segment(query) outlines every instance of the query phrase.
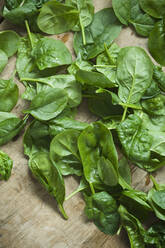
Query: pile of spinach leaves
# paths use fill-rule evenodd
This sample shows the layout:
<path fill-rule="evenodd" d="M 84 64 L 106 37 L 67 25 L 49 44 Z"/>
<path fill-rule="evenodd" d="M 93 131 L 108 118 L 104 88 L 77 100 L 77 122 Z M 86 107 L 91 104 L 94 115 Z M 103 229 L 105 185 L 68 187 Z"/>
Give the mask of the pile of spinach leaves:
<path fill-rule="evenodd" d="M 151 174 L 154 187 L 147 193 L 136 190 L 131 185 L 131 177 L 130 162 L 151 173 L 165 165 L 165 130 L 164 126 L 165 118 L 165 75 L 161 67 L 154 65 L 145 51 L 139 47 L 130 47 L 120 48 L 114 41 L 122 29 L 122 24 L 134 26 L 138 34 L 149 37 L 149 48 L 153 56 L 161 65 L 165 64 L 162 51 L 164 30 L 164 5 L 163 1 L 124 0 L 112 0 L 113 8 L 103 9 L 94 14 L 94 8 L 92 0 L 76 0 L 56 1 L 6 0 L 2 13 L 5 19 L 15 24 L 25 26 L 28 33 L 21 38 L 15 31 L 6 31 L 0 32 L 0 73 L 4 70 L 9 58 L 16 53 L 16 76 L 26 89 L 21 97 L 29 103 L 28 108 L 21 111 L 24 115 L 21 119 L 11 112 L 17 103 L 19 94 L 18 86 L 14 81 L 14 75 L 8 80 L 0 79 L 0 145 L 6 144 L 19 134 L 26 126 L 23 139 L 24 153 L 29 159 L 29 167 L 32 173 L 43 186 L 56 200 L 60 211 L 64 218 L 68 218 L 63 206 L 64 202 L 79 192 L 83 193 L 85 204 L 85 215 L 105 234 L 113 235 L 120 232 L 122 227 L 127 231 L 131 247 L 158 248 L 163 248 L 165 237 L 164 231 L 165 227 L 165 186 L 157 183 Z M 62 41 L 45 36 L 40 31 L 49 34 L 58 34 L 69 31 L 74 31 L 73 47 L 77 58 L 73 61 L 71 53 Z M 8 155 L 0 150 L 0 180 L 9 180 L 13 163 Z M 77 109 L 84 98 L 87 102 L 89 111 L 96 116 L 97 121 L 89 123 L 76 120 Z M 67 197 L 65 194 L 65 177 L 69 175 L 79 178 L 79 187 Z M 147 230 L 144 225 L 153 215 L 155 220 Z M 118 151 L 123 155 L 119 158 Z M 159 34 L 157 39 L 155 34 Z"/>

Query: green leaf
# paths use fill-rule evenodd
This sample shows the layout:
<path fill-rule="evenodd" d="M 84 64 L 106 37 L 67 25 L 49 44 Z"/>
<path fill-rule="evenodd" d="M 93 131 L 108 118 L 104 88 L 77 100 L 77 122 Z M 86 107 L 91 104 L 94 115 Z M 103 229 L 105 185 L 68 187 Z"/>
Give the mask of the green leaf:
<path fill-rule="evenodd" d="M 83 70 L 78 70 L 76 74 L 76 77 L 77 81 L 83 84 L 85 84 L 97 87 L 106 88 L 111 88 L 117 86 L 113 83 L 103 74 L 96 72 L 87 71 Z"/>
<path fill-rule="evenodd" d="M 138 103 L 138 102 L 144 94 L 148 87 L 150 86 L 152 78 L 153 70 L 153 66 L 151 61 L 149 57 L 143 49 L 139 47 L 125 47 L 127 48 L 122 48 L 119 53 L 117 64 L 117 81 L 119 85 L 119 91 L 118 93 L 119 97 L 123 103 L 132 104 Z"/>
<path fill-rule="evenodd" d="M 29 113 L 37 119 L 40 120 L 49 120 L 54 118 L 62 112 L 66 106 L 68 101 L 68 97 L 66 91 L 65 91 L 61 89 L 50 88 L 45 91 L 38 93 L 33 99 L 30 105 L 29 109 L 22 111 L 25 113 Z"/>
<path fill-rule="evenodd" d="M 5 180 L 7 181 L 11 175 L 11 171 L 13 166 L 13 162 L 9 156 L 5 153 L 2 151 L 0 151 L 0 180 Z"/>
<path fill-rule="evenodd" d="M 124 157 L 122 157 L 119 161 L 119 166 L 118 168 L 120 176 L 124 179 L 126 183 L 130 185 L 131 183 L 131 173 L 130 166 L 127 159 Z"/>
<path fill-rule="evenodd" d="M 59 208 L 65 219 L 66 218 L 67 220 L 67 217 L 63 208 L 63 204 L 65 197 L 65 188 L 63 179 L 60 172 L 59 171 L 55 164 L 51 162 L 51 160 L 49 158 L 49 154 L 45 152 L 36 152 L 31 158 L 29 162 L 29 167 L 33 174 L 37 179 L 45 188 L 57 201 Z"/>
<path fill-rule="evenodd" d="M 6 80 L 0 79 L 0 111 L 9 112 L 11 111 L 16 104 L 18 100 L 19 95 L 19 91 L 18 87 L 14 82 L 12 78 L 8 80 Z"/>
<path fill-rule="evenodd" d="M 146 128 L 142 126 L 142 119 L 136 115 L 135 114 L 133 115 L 129 115 L 127 119 L 125 121 L 121 122 L 119 126 L 117 128 L 118 135 L 123 148 L 126 155 L 130 160 L 140 162 L 145 162 L 149 161 L 151 152 L 150 150 L 152 145 L 152 136 L 151 136 Z"/>
<path fill-rule="evenodd" d="M 96 13 L 94 16 L 93 22 L 85 29 L 86 45 L 86 46 L 83 45 L 83 41 L 81 32 L 76 33 L 74 37 L 74 49 L 77 55 L 80 53 L 83 59 L 91 59 L 95 57 L 100 53 L 104 51 L 104 44 L 106 43 L 107 45 L 111 44 L 114 39 L 118 36 L 121 30 L 121 26 L 116 17 L 114 13 L 112 8 L 106 8 L 108 9 L 103 9 Z"/>
<path fill-rule="evenodd" d="M 165 34 L 164 30 L 165 28 L 164 23 L 164 19 L 156 23 L 153 29 L 150 34 L 148 42 L 148 47 L 151 54 L 156 61 L 160 64 L 164 66 L 165 64 L 165 53 L 163 47 L 164 49 L 165 41 Z"/>
<path fill-rule="evenodd" d="M 119 213 L 118 213 L 117 209 L 117 205 L 115 199 L 110 195 L 106 192 L 100 192 L 98 193 L 93 194 L 95 195 L 89 196 L 85 195 L 85 203 L 86 201 L 85 213 L 89 219 L 89 220 L 93 220 L 94 224 L 98 227 L 100 231 L 104 232 L 106 234 L 112 235 L 116 234 L 119 227 L 120 219 Z"/>
<path fill-rule="evenodd" d="M 79 19 L 78 20 L 79 11 L 74 8 L 73 7 L 66 4 L 60 3 L 54 0 L 53 1 L 49 1 L 42 6 L 44 7 L 42 7 L 39 15 L 37 21 L 38 26 L 40 29 L 42 31 L 48 34 L 58 34 L 63 33 L 69 31 L 74 28 L 74 27 L 77 23 Z"/>
<path fill-rule="evenodd" d="M 8 31 L 1 31 L 0 34 L 0 48 L 6 53 L 8 57 L 10 57 L 16 53 L 18 49 L 20 38 L 18 34 L 15 32 L 10 30 Z"/>
<path fill-rule="evenodd" d="M 6 53 L 2 50 L 0 48 L 0 73 L 3 71 L 8 62 L 8 58 Z"/>
<path fill-rule="evenodd" d="M 80 176 L 82 175 L 82 165 L 78 150 L 77 141 L 80 134 L 80 132 L 76 130 L 69 129 L 62 132 L 55 136 L 51 142 L 50 147 L 50 154 L 51 160 L 55 162 L 55 163 L 62 175 L 67 175 L 74 174 Z"/>
<path fill-rule="evenodd" d="M 41 70 L 43 70 L 47 68 L 50 68 L 59 66 L 64 65 L 71 64 L 72 60 L 72 58 L 71 54 L 68 49 L 62 41 L 53 39 L 54 38 L 50 38 L 44 37 L 46 38 L 41 38 L 37 43 L 35 47 L 34 47 L 32 51 L 32 55 L 38 68 Z"/>
<path fill-rule="evenodd" d="M 35 120 L 29 125 L 24 134 L 23 140 L 24 150 L 24 154 L 30 157 L 35 153 L 38 152 L 48 152 L 49 150 L 50 142 L 51 140 L 49 132 L 49 126 L 45 123 L 40 122 L 37 120 Z"/>
<path fill-rule="evenodd" d="M 160 18 L 164 16 L 165 12 L 165 4 L 164 0 L 158 0 L 160 1 L 154 0 L 139 0 L 140 5 L 143 10 L 150 15 L 156 18 Z"/>

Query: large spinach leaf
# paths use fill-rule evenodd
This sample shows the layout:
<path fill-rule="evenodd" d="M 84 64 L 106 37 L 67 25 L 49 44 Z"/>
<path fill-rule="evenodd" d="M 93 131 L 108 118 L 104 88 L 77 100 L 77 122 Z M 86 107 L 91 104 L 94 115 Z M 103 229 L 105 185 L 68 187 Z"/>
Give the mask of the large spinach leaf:
<path fill-rule="evenodd" d="M 49 120 L 54 118 L 62 112 L 66 106 L 68 102 L 68 96 L 65 90 L 61 89 L 50 88 L 37 94 L 33 99 L 31 102 L 30 107 L 26 110 L 22 111 L 25 113 L 29 113 L 37 119 L 40 120 Z"/>
<path fill-rule="evenodd" d="M 42 6 L 44 7 L 42 7 L 39 15 L 37 21 L 38 27 L 39 25 L 40 30 L 48 34 L 58 34 L 69 31 L 74 28 L 74 27 L 77 23 L 79 19 L 79 12 L 75 7 L 61 3 L 55 0 L 51 1 L 49 1 Z"/>
<path fill-rule="evenodd" d="M 0 151 L 0 180 L 8 180 L 11 175 L 11 171 L 13 166 L 13 162 L 9 156 L 7 154 L 2 151 Z"/>
<path fill-rule="evenodd" d="M 65 197 L 65 188 L 63 179 L 58 169 L 54 163 L 52 163 L 49 157 L 49 153 L 43 152 L 36 152 L 30 159 L 29 163 L 29 167 L 33 174 L 37 179 L 53 197 L 57 200 L 58 206 L 61 212 L 65 219 L 67 219 L 68 218 L 63 208 L 63 204 Z"/>
<path fill-rule="evenodd" d="M 76 130 L 70 129 L 69 129 L 62 132 L 55 136 L 51 142 L 50 149 L 50 154 L 51 160 L 55 162 L 56 165 L 62 174 L 62 175 L 66 175 L 73 174 L 80 176 L 82 175 L 82 165 L 78 150 L 77 141 L 80 134 L 80 132 Z"/>
<path fill-rule="evenodd" d="M 119 216 L 117 204 L 115 200 L 111 195 L 106 192 L 100 192 L 90 196 L 84 195 L 86 204 L 85 211 L 85 213 L 89 219 L 90 220 L 92 220 L 99 229 L 106 234 L 114 235 L 117 231 L 119 227 L 120 220 L 120 216 Z"/>
<path fill-rule="evenodd" d="M 50 68 L 59 66 L 64 65 L 71 64 L 72 60 L 72 57 L 69 51 L 65 45 L 62 41 L 53 39 L 54 38 L 50 38 L 44 37 L 46 38 L 41 38 L 33 49 L 32 51 L 32 55 L 38 68 L 41 70 L 43 70 L 47 68 Z"/>

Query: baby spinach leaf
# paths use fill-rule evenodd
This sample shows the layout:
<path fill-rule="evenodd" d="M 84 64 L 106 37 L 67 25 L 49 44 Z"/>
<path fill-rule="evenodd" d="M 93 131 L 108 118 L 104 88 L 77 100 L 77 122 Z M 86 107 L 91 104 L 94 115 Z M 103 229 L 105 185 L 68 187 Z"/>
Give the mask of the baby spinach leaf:
<path fill-rule="evenodd" d="M 49 131 L 51 136 L 54 136 L 67 129 L 72 129 L 76 130 L 81 131 L 88 127 L 89 124 L 85 122 L 81 122 L 70 117 L 60 116 L 60 115 L 58 116 L 54 119 L 49 121 Z"/>
<path fill-rule="evenodd" d="M 107 88 L 111 88 L 117 86 L 113 83 L 103 74 L 96 72 L 87 71 L 83 70 L 78 70 L 76 74 L 76 77 L 77 81 L 83 84 L 91 85 L 96 87 Z"/>
<path fill-rule="evenodd" d="M 73 31 L 77 31 L 81 30 L 83 39 L 83 44 L 85 45 L 86 43 L 85 32 L 84 28 L 90 24 L 92 22 L 94 14 L 94 8 L 92 0 L 66 0 L 65 3 L 72 6 L 78 10 L 79 12 L 79 18 L 77 23 L 72 29 Z"/>
<path fill-rule="evenodd" d="M 26 115 L 25 118 L 22 120 L 15 116 L 14 114 L 6 112 L 0 112 L 0 145 L 6 144 L 9 141 L 19 133 L 24 127 L 26 123 L 27 119 Z"/>
<path fill-rule="evenodd" d="M 18 100 L 19 92 L 18 87 L 14 82 L 12 78 L 8 80 L 6 80 L 0 79 L 0 111 L 9 112 L 11 111 L 16 104 Z"/>
<path fill-rule="evenodd" d="M 94 195 L 90 196 L 84 195 L 86 204 L 85 211 L 85 213 L 89 219 L 89 220 L 93 220 L 94 224 L 98 227 L 100 231 L 104 232 L 106 234 L 115 235 L 119 227 L 120 219 L 119 213 L 118 212 L 118 208 L 115 200 L 111 195 L 106 192 L 102 191 L 104 192 L 95 193 Z"/>
<path fill-rule="evenodd" d="M 112 93 L 110 92 L 105 92 L 101 93 L 97 93 L 93 95 L 90 96 L 88 100 L 88 104 L 89 110 L 97 116 L 98 116 L 104 119 L 110 118 L 110 119 L 119 117 L 121 120 L 122 112 L 123 114 L 123 109 L 121 106 L 114 104 L 113 99 L 113 95 L 111 95 L 115 93 L 110 94 Z"/>
<path fill-rule="evenodd" d="M 127 157 L 131 160 L 141 162 L 145 162 L 149 161 L 150 156 L 151 152 L 150 149 L 152 145 L 152 136 L 149 134 L 147 129 L 142 126 L 142 119 L 140 118 L 136 115 L 129 115 L 127 119 L 125 121 L 121 122 L 119 126 L 117 128 L 118 135 L 124 151 Z"/>
<path fill-rule="evenodd" d="M 40 78 L 34 78 L 36 79 L 30 78 L 26 78 L 20 79 L 27 82 L 38 82 L 37 87 L 37 93 L 41 93 L 40 92 L 45 90 L 50 89 L 50 87 L 54 88 L 65 89 L 68 95 L 68 103 L 70 106 L 71 107 L 75 107 L 79 105 L 81 101 L 81 87 L 79 83 L 78 83 L 73 75 L 69 75 L 64 74 L 60 75 L 56 75 L 48 77 Z"/>
<path fill-rule="evenodd" d="M 123 226 L 126 230 L 128 235 L 131 247 L 132 248 L 139 248 L 137 247 L 145 248 L 144 239 L 145 230 L 142 225 L 140 221 L 131 214 L 121 205 L 120 206 L 118 210 L 120 214 L 121 221 Z"/>
<path fill-rule="evenodd" d="M 58 34 L 69 31 L 74 28 L 74 27 L 77 23 L 79 19 L 79 12 L 76 8 L 66 4 L 60 3 L 58 1 L 54 0 L 46 2 L 41 9 L 40 13 L 37 20 L 38 28 L 39 26 L 40 30 L 48 34 Z"/>
<path fill-rule="evenodd" d="M 50 88 L 37 94 L 33 99 L 31 102 L 29 109 L 22 111 L 25 113 L 29 113 L 37 119 L 40 120 L 49 120 L 54 118 L 63 111 L 66 106 L 68 101 L 68 97 L 66 91 L 61 89 Z"/>
<path fill-rule="evenodd" d="M 24 150 L 24 154 L 30 157 L 35 153 L 38 152 L 48 152 L 49 150 L 50 143 L 51 139 L 49 133 L 49 126 L 45 123 L 43 123 L 37 120 L 35 120 L 29 125 L 24 134 L 23 140 Z"/>
<path fill-rule="evenodd" d="M 118 168 L 119 173 L 120 175 L 126 182 L 127 183 L 130 185 L 131 183 L 131 172 L 129 164 L 127 159 L 123 156 L 119 161 Z"/>
<path fill-rule="evenodd" d="M 93 22 L 85 29 L 86 42 L 86 46 L 83 45 L 83 41 L 81 32 L 76 33 L 74 37 L 74 49 L 77 55 L 80 53 L 83 59 L 91 59 L 95 57 L 100 53 L 104 51 L 104 43 L 108 44 L 107 45 L 111 44 L 114 39 L 118 36 L 121 30 L 121 26 L 116 17 L 114 13 L 112 8 L 106 8 L 108 9 L 103 9 L 96 13 L 94 16 Z"/>
<path fill-rule="evenodd" d="M 164 110 L 165 104 L 165 96 L 161 94 L 158 95 L 150 99 L 145 100 L 144 99 L 141 103 L 142 106 L 144 111 L 148 113 L 150 115 L 155 116 L 153 115 L 160 116 L 165 116 L 165 108 Z"/>
<path fill-rule="evenodd" d="M 80 59 L 82 58 L 77 58 L 76 60 L 72 62 L 72 63 L 67 69 L 68 73 L 74 75 L 76 75 L 77 71 L 79 70 L 92 71 L 93 69 L 93 67 L 91 63 L 87 61 Z"/>
<path fill-rule="evenodd" d="M 165 31 L 164 19 L 156 23 L 154 27 L 149 36 L 148 45 L 149 50 L 154 59 L 160 64 L 163 65 L 165 65 L 165 53 L 163 47 L 164 49 L 165 39 Z"/>
<path fill-rule="evenodd" d="M 104 74 L 109 80 L 115 84 L 116 84 L 116 68 L 117 58 L 120 50 L 119 46 L 115 43 L 114 43 L 107 48 L 106 44 L 105 46 L 105 50 L 103 54 L 98 55 L 96 62 L 96 66 L 95 66 L 97 70 L 98 71 Z"/>
<path fill-rule="evenodd" d="M 165 240 L 165 226 L 164 222 L 160 221 L 159 222 L 153 223 L 151 227 L 146 231 L 148 232 L 145 232 L 144 241 L 147 244 L 156 245 L 155 247 L 161 248 L 162 247 L 163 247 Z"/>
<path fill-rule="evenodd" d="M 13 162 L 9 156 L 5 153 L 2 151 L 0 151 L 0 180 L 5 180 L 7 181 L 11 175 L 11 171 L 13 166 Z"/>
<path fill-rule="evenodd" d="M 99 184 L 101 183 L 98 172 L 98 168 L 97 163 L 100 159 L 102 157 L 109 160 L 113 166 L 117 174 L 118 162 L 118 161 L 116 149 L 114 145 L 112 136 L 109 130 L 102 124 L 98 122 L 96 122 L 91 125 L 84 130 L 80 135 L 78 139 L 78 146 L 83 166 L 84 174 L 85 177 L 89 184 Z M 102 175 L 102 179 L 106 181 L 103 174 Z M 100 166 L 104 167 L 105 163 Z M 111 165 L 110 167 L 111 170 Z"/>
<path fill-rule="evenodd" d="M 121 0 L 113 0 L 112 3 L 113 8 L 115 13 L 117 17 L 120 21 L 122 23 L 125 25 L 129 25 L 129 23 L 133 25 L 135 28 L 137 33 L 143 36 L 148 36 L 150 32 L 153 28 L 155 23 L 155 20 L 150 16 L 142 11 L 139 5 L 139 1 L 137 0 L 125 0 L 124 2 Z"/>
<path fill-rule="evenodd" d="M 8 56 L 7 55 L 4 51 L 0 49 L 0 73 L 3 71 L 8 62 Z"/>
<path fill-rule="evenodd" d="M 65 188 L 63 179 L 60 172 L 59 171 L 55 164 L 50 161 L 49 157 L 49 153 L 43 152 L 36 152 L 30 159 L 29 163 L 29 167 L 31 171 L 36 178 L 52 196 L 57 200 L 58 206 L 61 212 L 65 219 L 67 219 L 68 218 L 63 208 L 63 204 L 65 197 Z"/>
<path fill-rule="evenodd" d="M 119 90 L 118 94 L 121 101 L 125 103 L 129 103 L 133 104 L 138 102 L 141 98 L 148 87 L 150 86 L 152 78 L 153 70 L 153 66 L 151 61 L 149 57 L 143 49 L 139 47 L 127 47 L 120 50 L 117 62 L 117 79 L 119 86 Z"/>
<path fill-rule="evenodd" d="M 16 53 L 18 49 L 20 38 L 18 34 L 15 32 L 10 30 L 8 31 L 1 31 L 0 34 L 0 48 L 6 53 L 8 57 L 10 57 Z"/>
<path fill-rule="evenodd" d="M 53 39 L 54 38 L 50 38 L 44 37 L 46 38 L 41 38 L 37 43 L 35 47 L 34 47 L 32 51 L 32 55 L 34 59 L 36 64 L 40 70 L 45 70 L 43 69 L 55 67 L 68 64 L 71 64 L 72 60 L 72 58 L 71 54 L 65 45 L 62 41 Z"/>
<path fill-rule="evenodd" d="M 160 18 L 164 16 L 165 12 L 165 4 L 164 0 L 158 0 L 160 1 L 154 0 L 139 0 L 140 5 L 145 12 L 152 16 L 156 18 Z"/>
<path fill-rule="evenodd" d="M 50 154 L 51 160 L 55 162 L 55 163 L 62 175 L 67 175 L 74 174 L 80 176 L 82 175 L 82 165 L 78 150 L 77 141 L 80 134 L 80 132 L 76 130 L 70 129 L 61 132 L 54 137 L 50 145 Z"/>

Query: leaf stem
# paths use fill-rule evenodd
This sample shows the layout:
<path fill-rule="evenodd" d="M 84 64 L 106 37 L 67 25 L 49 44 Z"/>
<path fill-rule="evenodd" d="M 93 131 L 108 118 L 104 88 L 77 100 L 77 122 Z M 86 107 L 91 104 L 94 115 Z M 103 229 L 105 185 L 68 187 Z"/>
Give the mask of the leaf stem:
<path fill-rule="evenodd" d="M 83 44 L 85 47 L 86 43 L 86 39 L 85 35 L 84 24 L 83 26 L 82 21 L 80 16 L 79 14 L 79 18 L 81 30 L 82 34 Z"/>
<path fill-rule="evenodd" d="M 114 63 L 113 59 L 112 59 L 110 54 L 108 50 L 108 48 L 105 42 L 104 45 L 105 51 L 109 60 L 110 64 L 114 64 Z"/>
<path fill-rule="evenodd" d="M 120 103 L 118 104 L 124 107 L 131 108 L 139 110 L 142 110 L 142 107 L 134 104 Z"/>
<path fill-rule="evenodd" d="M 154 177 L 151 175 L 150 174 L 150 179 L 151 179 L 156 190 L 159 190 L 160 186 L 159 185 L 156 181 Z"/>
<path fill-rule="evenodd" d="M 114 65 L 94 65 L 94 67 L 99 67 L 112 68 L 116 68 L 118 66 Z"/>
<path fill-rule="evenodd" d="M 62 205 L 60 204 L 58 204 L 59 209 L 63 216 L 67 221 L 68 217 Z"/>
<path fill-rule="evenodd" d="M 28 35 L 30 41 L 31 47 L 32 49 L 33 47 L 33 43 L 31 34 L 28 22 L 29 21 L 25 20 L 25 24 Z"/>
<path fill-rule="evenodd" d="M 76 194 L 80 192 L 86 188 L 88 187 L 86 186 L 80 189 L 78 189 L 74 191 L 69 195 L 65 198 L 65 202 L 66 201 L 68 200 Z"/>
<path fill-rule="evenodd" d="M 92 194 L 94 195 L 95 193 L 94 187 L 92 183 L 89 183 Z"/>
<path fill-rule="evenodd" d="M 125 107 L 124 110 L 123 117 L 122 115 L 122 120 L 120 121 L 124 121 L 125 120 L 128 107 Z"/>

